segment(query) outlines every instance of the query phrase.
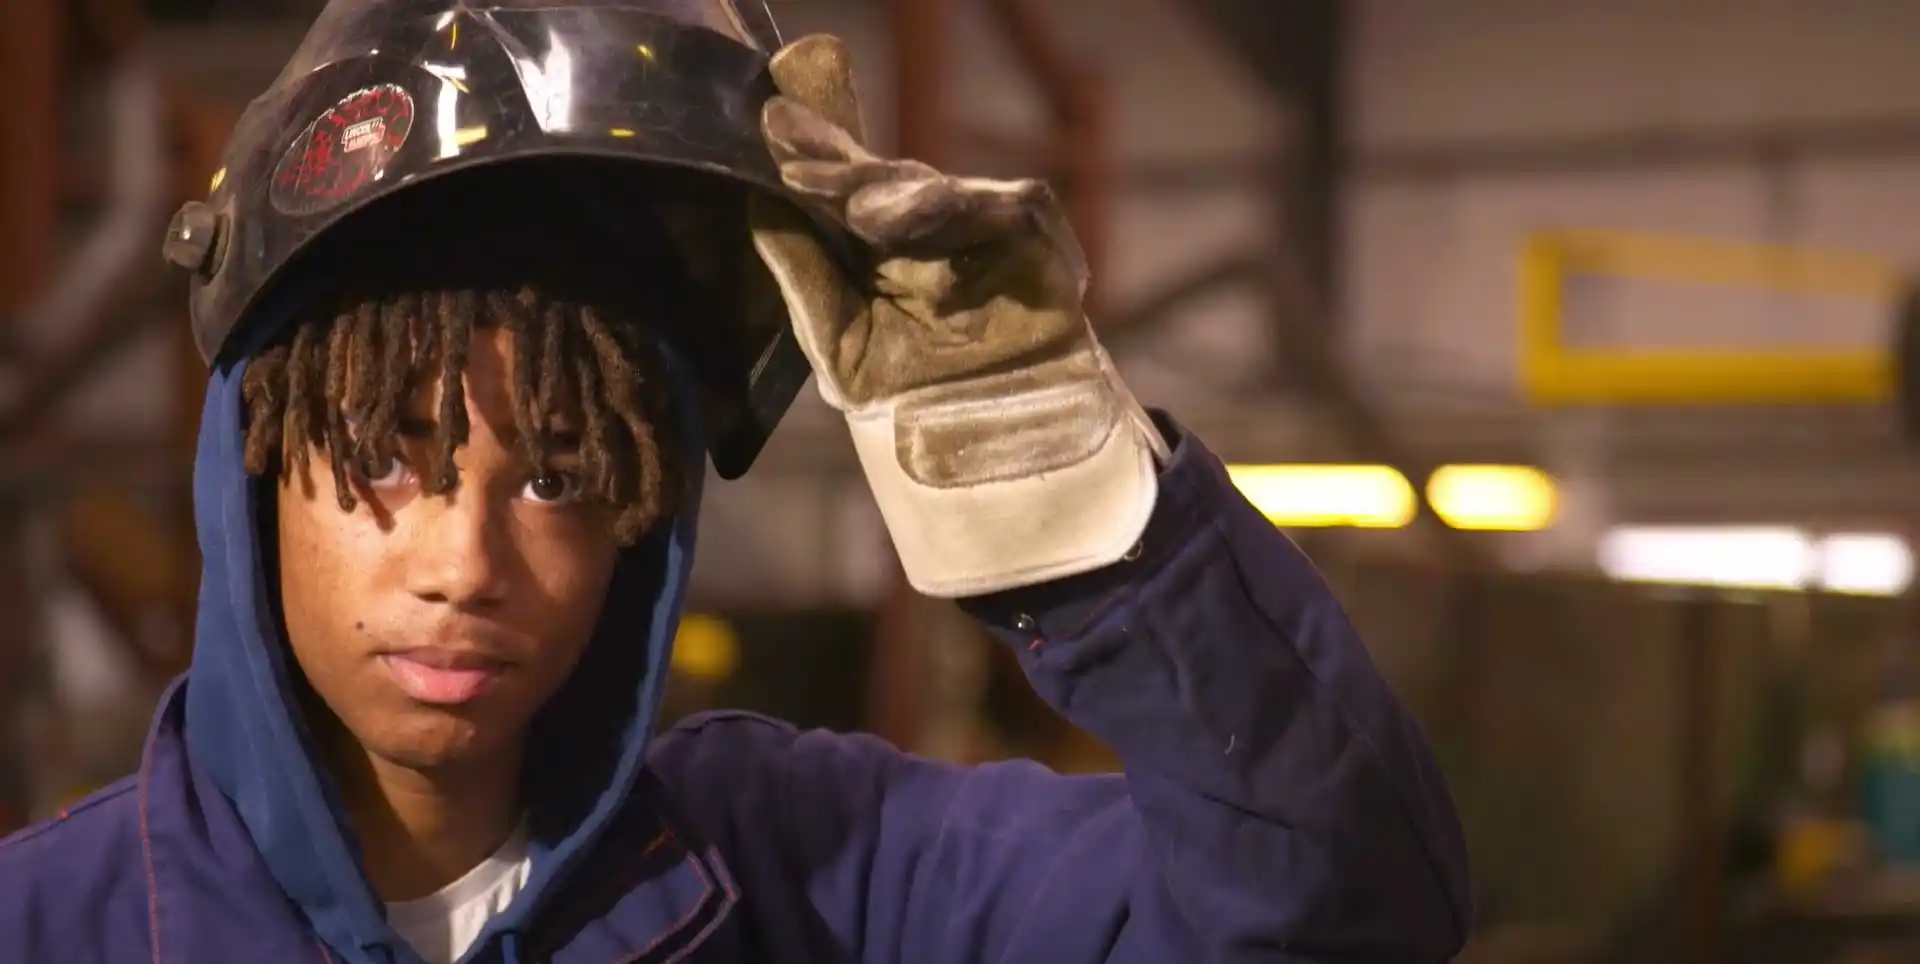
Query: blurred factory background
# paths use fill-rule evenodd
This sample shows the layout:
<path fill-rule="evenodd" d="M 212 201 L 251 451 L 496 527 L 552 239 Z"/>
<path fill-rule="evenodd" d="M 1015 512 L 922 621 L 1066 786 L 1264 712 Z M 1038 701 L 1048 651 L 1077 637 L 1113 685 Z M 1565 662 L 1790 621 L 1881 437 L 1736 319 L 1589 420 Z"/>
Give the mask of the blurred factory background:
<path fill-rule="evenodd" d="M 1172 411 L 1230 461 L 1244 490 L 1316 558 L 1437 744 L 1467 824 L 1481 893 L 1473 960 L 1492 962 L 1783 962 L 1915 960 L 1920 945 L 1920 611 L 1908 597 L 1920 511 L 1908 353 L 1920 352 L 1908 273 L 1920 265 L 1920 5 L 1909 0 L 790 0 L 774 3 L 790 35 L 831 30 L 856 48 L 876 142 L 954 170 L 1049 175 L 1067 195 L 1097 267 L 1097 325 L 1140 396 Z M 266 0 L 5 0 L 0 13 L 0 721 L 0 831 L 132 769 L 154 695 L 187 660 L 197 575 L 187 478 L 203 375 L 189 342 L 183 281 L 162 269 L 158 239 L 174 208 L 205 193 L 232 118 L 279 70 L 319 3 Z M 904 592 L 838 420 L 809 391 L 750 478 L 714 488 L 677 669 L 674 711 L 743 704 L 812 724 L 875 730 L 905 747 L 958 760 L 1029 754 L 1062 769 L 1101 769 L 1111 760 L 1027 693 L 1017 669 L 951 608 Z"/>

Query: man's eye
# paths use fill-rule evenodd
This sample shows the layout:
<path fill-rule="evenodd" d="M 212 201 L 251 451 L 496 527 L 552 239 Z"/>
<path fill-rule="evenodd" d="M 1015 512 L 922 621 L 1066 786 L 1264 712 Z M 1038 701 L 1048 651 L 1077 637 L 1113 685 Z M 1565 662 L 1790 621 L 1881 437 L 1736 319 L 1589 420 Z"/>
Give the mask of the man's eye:
<path fill-rule="evenodd" d="M 387 488 L 403 484 L 408 480 L 408 468 L 403 460 L 391 454 L 380 454 L 357 459 L 354 468 L 356 473 L 365 485 L 375 488 Z"/>
<path fill-rule="evenodd" d="M 580 488 L 577 476 L 569 472 L 549 471 L 540 473 L 529 480 L 525 489 L 526 497 L 533 501 L 551 504 L 569 504 L 577 499 Z"/>

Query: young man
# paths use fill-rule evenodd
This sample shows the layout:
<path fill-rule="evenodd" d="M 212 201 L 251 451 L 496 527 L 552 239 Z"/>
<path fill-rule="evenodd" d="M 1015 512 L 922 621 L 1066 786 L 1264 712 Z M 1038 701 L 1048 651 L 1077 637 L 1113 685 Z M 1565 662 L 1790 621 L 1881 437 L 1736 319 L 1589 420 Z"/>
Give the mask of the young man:
<path fill-rule="evenodd" d="M 753 239 L 828 402 L 846 413 L 862 464 L 914 585 L 957 598 L 1007 643 L 1049 703 L 1117 750 L 1125 775 L 1066 778 L 1025 762 L 961 768 L 909 757 L 871 738 L 796 731 L 750 714 L 711 714 L 649 739 L 690 553 L 703 461 L 726 414 L 696 321 L 712 308 L 672 229 L 602 232 L 559 200 L 568 185 L 469 172 L 387 195 L 253 309 L 217 355 L 196 465 L 196 509 L 206 563 L 193 668 L 162 702 L 139 773 L 0 845 L 0 962 L 660 963 L 1114 964 L 1201 961 L 1444 961 L 1460 948 L 1469 917 L 1463 841 L 1431 756 L 1306 559 L 1234 492 L 1215 459 L 1166 417 L 1146 415 L 1119 384 L 1080 313 L 1081 271 L 1057 207 L 1038 184 L 967 181 L 865 152 L 843 51 L 813 37 L 779 51 L 761 125 L 788 196 L 814 212 L 754 194 Z M 348 142 L 398 150 L 393 99 L 379 112 L 329 120 Z M 271 248 L 274 228 L 228 223 L 228 263 Z M 813 216 L 859 240 L 849 260 Z M 580 18 L 606 5 L 544 5 Z M 307 166 L 335 191 L 341 171 Z"/>

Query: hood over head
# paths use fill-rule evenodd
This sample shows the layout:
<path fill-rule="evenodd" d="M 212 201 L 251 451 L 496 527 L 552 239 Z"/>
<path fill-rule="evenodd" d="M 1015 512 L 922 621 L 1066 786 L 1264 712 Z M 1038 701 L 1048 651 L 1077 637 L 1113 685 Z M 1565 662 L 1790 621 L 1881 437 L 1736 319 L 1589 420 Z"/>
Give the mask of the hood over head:
<path fill-rule="evenodd" d="M 302 714 L 295 663 L 279 628 L 271 542 L 274 479 L 250 477 L 244 467 L 242 378 L 247 351 L 215 368 L 207 392 L 194 470 L 195 515 L 204 562 L 194 652 L 186 686 L 186 737 L 192 757 L 232 802 L 270 872 L 331 948 L 354 957 L 349 964 L 407 964 L 417 957 L 386 923 L 384 908 L 361 872 L 358 846 Z M 676 403 L 689 453 L 682 509 L 621 554 L 592 639 L 573 675 L 534 718 L 523 774 L 532 842 L 532 870 L 525 889 L 507 913 L 492 921 L 476 948 L 496 938 L 514 943 L 632 793 L 644 768 L 646 744 L 657 714 L 693 549 L 705 444 L 690 380 L 672 352 L 664 352 L 676 390 Z M 261 340 L 292 317 L 300 294 L 288 290 L 256 327 Z"/>

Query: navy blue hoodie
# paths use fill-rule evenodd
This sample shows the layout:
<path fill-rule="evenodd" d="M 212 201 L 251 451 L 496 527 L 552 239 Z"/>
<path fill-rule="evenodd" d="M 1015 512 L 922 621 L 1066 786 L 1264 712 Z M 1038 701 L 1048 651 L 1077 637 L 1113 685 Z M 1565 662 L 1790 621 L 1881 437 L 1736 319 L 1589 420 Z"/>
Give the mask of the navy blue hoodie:
<path fill-rule="evenodd" d="M 994 635 L 1012 647 L 1040 696 L 1120 754 L 1124 774 L 1067 777 L 1021 761 L 967 769 L 914 758 L 867 737 L 802 732 L 750 714 L 709 714 L 648 741 L 693 548 L 694 507 L 624 554 L 590 650 L 568 684 L 536 720 L 527 776 L 535 854 L 530 883 L 467 957 L 486 964 L 672 962 L 691 964 L 1102 964 L 1219 961 L 1443 961 L 1460 948 L 1469 916 L 1464 846 L 1447 792 L 1418 729 L 1383 682 L 1312 566 L 1232 489 L 1218 460 L 1169 421 L 1162 425 L 1177 447 L 1138 557 L 1096 573 L 966 603 Z M 216 371 L 208 392 L 196 466 L 195 505 L 204 565 L 193 666 L 160 704 L 139 772 L 0 844 L 0 960 L 10 964 L 317 962 L 408 964 L 417 958 L 392 932 L 356 861 L 353 836 L 303 723 L 273 604 L 262 517 L 272 494 L 243 471 L 240 371 Z"/>

